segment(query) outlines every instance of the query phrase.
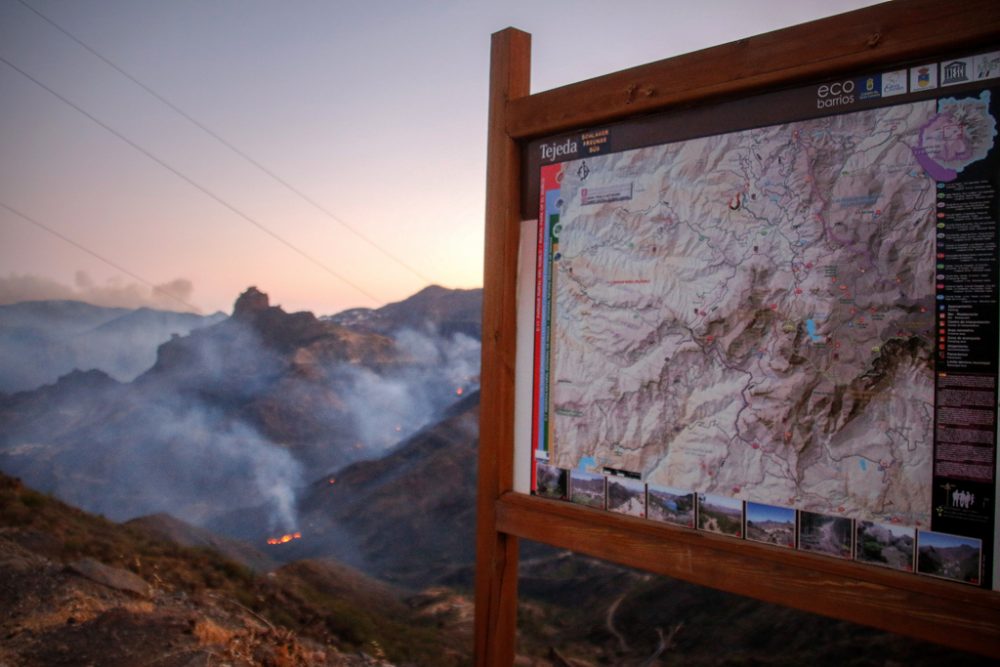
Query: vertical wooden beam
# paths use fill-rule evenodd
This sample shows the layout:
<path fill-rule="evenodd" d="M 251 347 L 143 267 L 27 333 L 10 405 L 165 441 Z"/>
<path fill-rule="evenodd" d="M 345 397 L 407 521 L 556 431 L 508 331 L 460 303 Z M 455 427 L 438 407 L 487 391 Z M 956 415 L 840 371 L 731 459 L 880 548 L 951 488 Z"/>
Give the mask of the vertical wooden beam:
<path fill-rule="evenodd" d="M 476 665 L 483 667 L 508 667 L 514 662 L 517 597 L 517 538 L 497 531 L 496 501 L 513 486 L 514 414 L 517 266 L 520 225 L 520 148 L 507 132 L 508 102 L 529 94 L 530 76 L 530 34 L 509 28 L 492 35 L 487 166 L 480 426 L 477 514 L 477 554 L 475 640 Z"/>

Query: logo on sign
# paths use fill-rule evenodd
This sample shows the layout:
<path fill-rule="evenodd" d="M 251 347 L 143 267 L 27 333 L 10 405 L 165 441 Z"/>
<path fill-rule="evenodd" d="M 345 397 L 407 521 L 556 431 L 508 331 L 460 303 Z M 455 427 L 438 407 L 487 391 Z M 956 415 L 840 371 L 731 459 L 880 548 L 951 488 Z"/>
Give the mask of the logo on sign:
<path fill-rule="evenodd" d="M 860 90 L 859 99 L 864 100 L 877 98 L 881 97 L 882 86 L 881 75 L 873 75 L 860 80 L 861 92 Z"/>
<path fill-rule="evenodd" d="M 907 74 L 906 70 L 899 70 L 897 71 L 881 73 L 881 93 L 882 97 L 887 97 L 907 93 Z"/>
<path fill-rule="evenodd" d="M 955 61 L 943 66 L 942 71 L 942 85 L 949 85 L 964 82 L 969 80 L 966 72 L 967 68 L 966 62 L 962 61 Z"/>
<path fill-rule="evenodd" d="M 822 109 L 851 104 L 854 103 L 855 99 L 853 94 L 856 86 L 854 80 L 846 80 L 846 81 L 829 84 L 820 85 L 817 89 L 817 108 Z"/>

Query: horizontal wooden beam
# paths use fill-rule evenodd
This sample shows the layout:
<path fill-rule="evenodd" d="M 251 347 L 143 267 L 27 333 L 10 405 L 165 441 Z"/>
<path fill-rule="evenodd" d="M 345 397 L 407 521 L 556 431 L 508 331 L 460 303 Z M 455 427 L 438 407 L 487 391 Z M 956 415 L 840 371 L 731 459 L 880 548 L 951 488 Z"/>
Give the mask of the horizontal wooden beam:
<path fill-rule="evenodd" d="M 737 539 L 718 536 L 580 506 L 511 492 L 500 497 L 496 505 L 497 527 L 501 532 L 567 549 L 639 569 L 839 619 L 859 623 L 1000 659 L 1000 594 L 965 585 Z"/>
<path fill-rule="evenodd" d="M 774 85 L 786 86 L 845 73 L 858 71 L 954 50 L 971 51 L 1000 41 L 1000 14 L 995 0 L 966 0 L 951 3 L 938 0 L 898 0 L 667 59 L 510 101 L 507 120 L 507 133 L 515 139 L 529 139 L 662 110 L 696 101 L 700 103 L 755 92 Z"/>

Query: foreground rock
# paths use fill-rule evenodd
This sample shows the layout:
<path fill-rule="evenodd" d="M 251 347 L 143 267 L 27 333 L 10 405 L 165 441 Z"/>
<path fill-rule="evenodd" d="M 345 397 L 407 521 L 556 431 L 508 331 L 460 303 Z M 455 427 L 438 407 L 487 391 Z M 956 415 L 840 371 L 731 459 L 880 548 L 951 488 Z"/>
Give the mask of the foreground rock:
<path fill-rule="evenodd" d="M 333 666 L 460 665 L 469 662 L 471 625 L 465 621 L 466 612 L 437 602 L 445 595 L 431 591 L 412 603 L 391 586 L 371 580 L 351 568 L 329 560 L 304 561 L 259 576 L 208 550 L 187 548 L 154 538 L 138 526 L 120 526 L 82 512 L 24 487 L 18 480 L 0 475 L 0 656 L 3 667 L 48 667 L 71 666 L 132 667 L 136 665 L 187 667 L 227 664 L 235 667 L 329 665 Z"/>

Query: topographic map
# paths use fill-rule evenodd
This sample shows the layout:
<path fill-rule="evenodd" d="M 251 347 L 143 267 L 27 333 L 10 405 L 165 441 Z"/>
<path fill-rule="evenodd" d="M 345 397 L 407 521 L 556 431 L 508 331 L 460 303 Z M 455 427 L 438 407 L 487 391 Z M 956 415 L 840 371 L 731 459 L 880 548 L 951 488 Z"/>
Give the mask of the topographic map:
<path fill-rule="evenodd" d="M 561 468 L 594 472 L 627 471 L 652 484 L 865 519 L 928 525 L 931 507 L 934 402 L 936 186 L 992 148 L 996 129 L 986 99 L 931 100 L 725 134 L 561 163 L 548 260 L 551 277 L 546 431 L 549 462 Z"/>

